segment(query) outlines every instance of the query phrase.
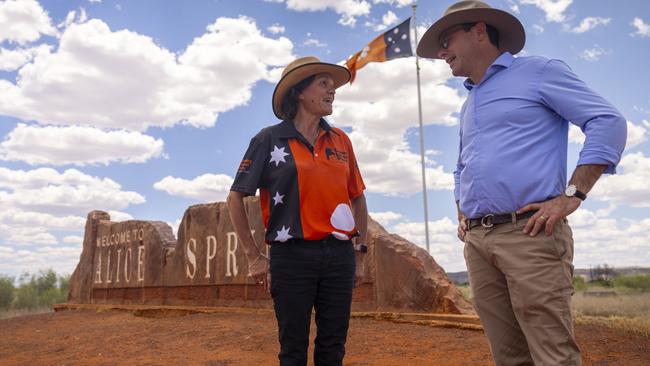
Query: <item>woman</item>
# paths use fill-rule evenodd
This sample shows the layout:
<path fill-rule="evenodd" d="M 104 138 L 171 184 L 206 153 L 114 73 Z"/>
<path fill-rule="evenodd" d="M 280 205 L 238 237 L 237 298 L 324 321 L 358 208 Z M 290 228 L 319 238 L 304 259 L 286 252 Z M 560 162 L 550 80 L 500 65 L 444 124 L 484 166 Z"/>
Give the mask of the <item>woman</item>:
<path fill-rule="evenodd" d="M 341 129 L 331 127 L 322 117 L 331 114 L 336 89 L 349 81 L 350 73 L 345 67 L 321 62 L 316 57 L 304 57 L 294 61 L 285 68 L 273 94 L 272 103 L 274 113 L 283 122 L 263 129 L 252 139 L 242 161 L 228 197 L 230 216 L 248 259 L 249 271 L 258 283 L 270 290 L 278 323 L 280 347 L 280 365 L 306 365 L 312 308 L 316 311 L 317 336 L 314 347 L 314 365 L 341 365 L 345 351 L 353 287 L 361 281 L 363 254 L 366 250 L 367 208 L 363 192 L 365 188 L 349 138 Z M 260 188 L 260 204 L 266 229 L 265 240 L 270 246 L 270 259 L 265 256 L 262 249 L 254 242 L 244 208 L 243 197 L 254 194 Z"/>

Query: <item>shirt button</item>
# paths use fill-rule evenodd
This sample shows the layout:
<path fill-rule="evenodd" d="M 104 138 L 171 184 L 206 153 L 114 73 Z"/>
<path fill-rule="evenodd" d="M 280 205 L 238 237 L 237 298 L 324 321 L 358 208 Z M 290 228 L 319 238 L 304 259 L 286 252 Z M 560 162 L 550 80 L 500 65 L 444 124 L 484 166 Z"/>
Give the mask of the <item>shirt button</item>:
<path fill-rule="evenodd" d="M 318 157 L 318 154 L 316 152 L 315 156 Z"/>

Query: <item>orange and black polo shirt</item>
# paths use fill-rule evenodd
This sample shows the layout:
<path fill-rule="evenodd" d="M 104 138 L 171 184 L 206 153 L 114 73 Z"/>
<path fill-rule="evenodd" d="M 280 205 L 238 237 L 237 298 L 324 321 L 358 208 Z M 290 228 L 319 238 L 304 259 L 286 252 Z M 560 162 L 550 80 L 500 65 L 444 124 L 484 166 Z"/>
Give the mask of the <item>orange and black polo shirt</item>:
<path fill-rule="evenodd" d="M 357 233 L 351 207 L 351 200 L 361 195 L 365 188 L 349 138 L 342 130 L 331 126 L 322 118 L 320 122 L 321 131 L 313 147 L 296 129 L 292 122 L 286 120 L 276 125 L 262 129 L 251 141 L 238 170 L 231 190 L 253 195 L 260 188 L 260 201 L 266 233 L 265 239 L 267 243 L 282 242 L 292 239 L 319 240 L 331 234 L 340 239 L 349 239 Z"/>

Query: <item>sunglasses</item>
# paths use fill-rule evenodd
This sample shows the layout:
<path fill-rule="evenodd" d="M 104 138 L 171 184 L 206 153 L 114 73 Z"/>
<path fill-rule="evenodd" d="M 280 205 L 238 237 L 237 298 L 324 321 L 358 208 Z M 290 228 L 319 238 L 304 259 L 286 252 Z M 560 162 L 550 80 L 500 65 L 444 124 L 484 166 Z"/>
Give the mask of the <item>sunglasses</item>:
<path fill-rule="evenodd" d="M 462 29 L 467 30 L 477 23 L 463 23 L 465 24 L 460 24 L 451 27 L 444 31 L 440 38 L 440 42 L 439 44 L 441 49 L 447 50 L 449 46 L 449 43 L 453 37 L 453 35 Z"/>

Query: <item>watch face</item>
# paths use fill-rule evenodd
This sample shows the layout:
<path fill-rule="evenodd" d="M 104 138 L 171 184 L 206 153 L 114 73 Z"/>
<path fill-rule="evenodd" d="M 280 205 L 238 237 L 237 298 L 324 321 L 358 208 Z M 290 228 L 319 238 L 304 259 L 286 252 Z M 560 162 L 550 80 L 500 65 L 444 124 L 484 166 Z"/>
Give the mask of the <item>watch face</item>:
<path fill-rule="evenodd" d="M 569 185 L 565 190 L 565 194 L 568 196 L 574 196 L 576 192 L 577 189 L 575 185 Z"/>

